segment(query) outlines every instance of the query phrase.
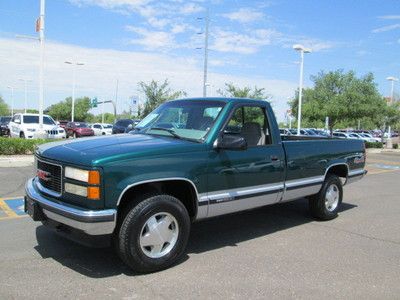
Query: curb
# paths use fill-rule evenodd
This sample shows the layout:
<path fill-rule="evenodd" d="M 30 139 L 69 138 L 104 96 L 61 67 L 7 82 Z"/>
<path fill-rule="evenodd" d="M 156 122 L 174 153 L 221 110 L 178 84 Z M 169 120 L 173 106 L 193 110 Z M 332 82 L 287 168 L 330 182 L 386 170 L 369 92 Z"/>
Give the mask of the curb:
<path fill-rule="evenodd" d="M 4 155 L 0 156 L 0 167 L 6 168 L 7 167 L 17 167 L 32 166 L 34 162 L 34 155 Z"/>
<path fill-rule="evenodd" d="M 388 153 L 395 154 L 399 154 L 400 156 L 400 149 L 379 149 L 370 148 L 366 149 L 366 152 L 372 154 Z"/>

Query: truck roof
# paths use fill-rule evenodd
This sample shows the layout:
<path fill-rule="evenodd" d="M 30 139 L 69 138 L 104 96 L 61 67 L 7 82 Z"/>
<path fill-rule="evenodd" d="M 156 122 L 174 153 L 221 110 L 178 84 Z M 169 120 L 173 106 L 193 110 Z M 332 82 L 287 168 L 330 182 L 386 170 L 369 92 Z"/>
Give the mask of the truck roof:
<path fill-rule="evenodd" d="M 195 101 L 219 101 L 228 103 L 229 102 L 240 102 L 257 103 L 260 101 L 269 103 L 269 101 L 265 100 L 254 99 L 246 98 L 239 98 L 231 97 L 233 98 L 227 97 L 196 97 L 192 98 L 187 98 L 177 99 L 173 101 L 188 101 L 186 100 Z"/>

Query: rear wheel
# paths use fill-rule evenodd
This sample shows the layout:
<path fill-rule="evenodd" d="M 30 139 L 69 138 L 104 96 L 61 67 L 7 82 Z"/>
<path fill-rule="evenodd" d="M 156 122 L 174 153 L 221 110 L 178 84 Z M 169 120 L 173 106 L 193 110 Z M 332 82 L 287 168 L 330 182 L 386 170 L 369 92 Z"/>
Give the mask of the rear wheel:
<path fill-rule="evenodd" d="M 20 138 L 25 139 L 25 135 L 24 132 L 20 132 Z"/>
<path fill-rule="evenodd" d="M 335 175 L 328 175 L 319 193 L 310 197 L 309 202 L 310 210 L 313 217 L 323 220 L 330 220 L 336 218 L 338 214 L 339 207 L 342 202 L 343 194 L 342 183 L 339 177 Z"/>
<path fill-rule="evenodd" d="M 149 196 L 137 205 L 128 209 L 119 229 L 117 241 L 118 243 L 117 251 L 124 262 L 134 270 L 140 272 L 152 272 L 164 269 L 175 263 L 184 253 L 188 240 L 190 229 L 190 219 L 187 211 L 184 205 L 177 199 L 168 195 L 154 195 Z"/>

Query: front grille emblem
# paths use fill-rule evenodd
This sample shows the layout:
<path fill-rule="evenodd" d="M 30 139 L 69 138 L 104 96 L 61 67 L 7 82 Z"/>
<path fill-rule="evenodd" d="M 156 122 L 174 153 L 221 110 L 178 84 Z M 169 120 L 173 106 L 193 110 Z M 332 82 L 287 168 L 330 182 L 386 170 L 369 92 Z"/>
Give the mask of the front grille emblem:
<path fill-rule="evenodd" d="M 41 180 L 46 181 L 46 182 L 51 180 L 51 173 L 38 169 L 37 171 L 37 175 Z"/>

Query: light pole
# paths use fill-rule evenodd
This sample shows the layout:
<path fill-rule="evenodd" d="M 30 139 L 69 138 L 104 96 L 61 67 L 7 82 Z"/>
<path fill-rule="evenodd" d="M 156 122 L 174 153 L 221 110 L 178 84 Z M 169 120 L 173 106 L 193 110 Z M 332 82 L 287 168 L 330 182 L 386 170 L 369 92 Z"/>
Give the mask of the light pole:
<path fill-rule="evenodd" d="M 15 115 L 14 114 L 14 87 L 11 86 L 7 86 L 7 88 L 11 90 L 11 116 Z"/>
<path fill-rule="evenodd" d="M 301 125 L 301 119 L 302 99 L 303 79 L 304 55 L 304 53 L 310 53 L 311 49 L 310 48 L 306 48 L 303 46 L 299 44 L 295 44 L 294 46 L 293 44 L 293 49 L 300 52 L 301 57 L 300 66 L 300 70 L 299 89 L 299 95 L 298 110 L 297 135 L 300 135 Z"/>
<path fill-rule="evenodd" d="M 65 61 L 65 65 L 66 64 L 72 65 L 73 70 L 72 71 L 72 99 L 71 118 L 71 122 L 74 122 L 74 118 L 75 100 L 75 90 L 76 72 L 76 66 L 80 66 L 85 64 L 83 63 L 77 62 Z"/>
<path fill-rule="evenodd" d="M 209 48 L 208 50 L 209 30 L 209 21 L 210 23 L 209 14 L 209 9 L 207 8 L 206 12 L 206 16 L 203 18 L 197 18 L 200 20 L 204 19 L 205 23 L 205 27 L 204 46 L 204 57 L 203 76 L 203 97 L 207 97 L 207 90 L 208 82 L 207 84 L 208 64 L 208 54 Z M 202 48 L 198 48 L 196 49 L 200 49 Z"/>
<path fill-rule="evenodd" d="M 26 79 L 20 79 L 18 80 L 24 82 L 24 113 L 27 113 L 27 84 L 28 82 L 32 82 L 32 80 Z"/>
<path fill-rule="evenodd" d="M 386 78 L 386 79 L 391 82 L 391 93 L 389 105 L 391 105 L 393 103 L 394 97 L 394 82 L 399 80 L 398 78 L 391 76 L 390 76 Z M 388 130 L 388 136 L 387 140 L 386 145 L 388 148 L 391 148 L 391 127 L 389 123 Z"/>

